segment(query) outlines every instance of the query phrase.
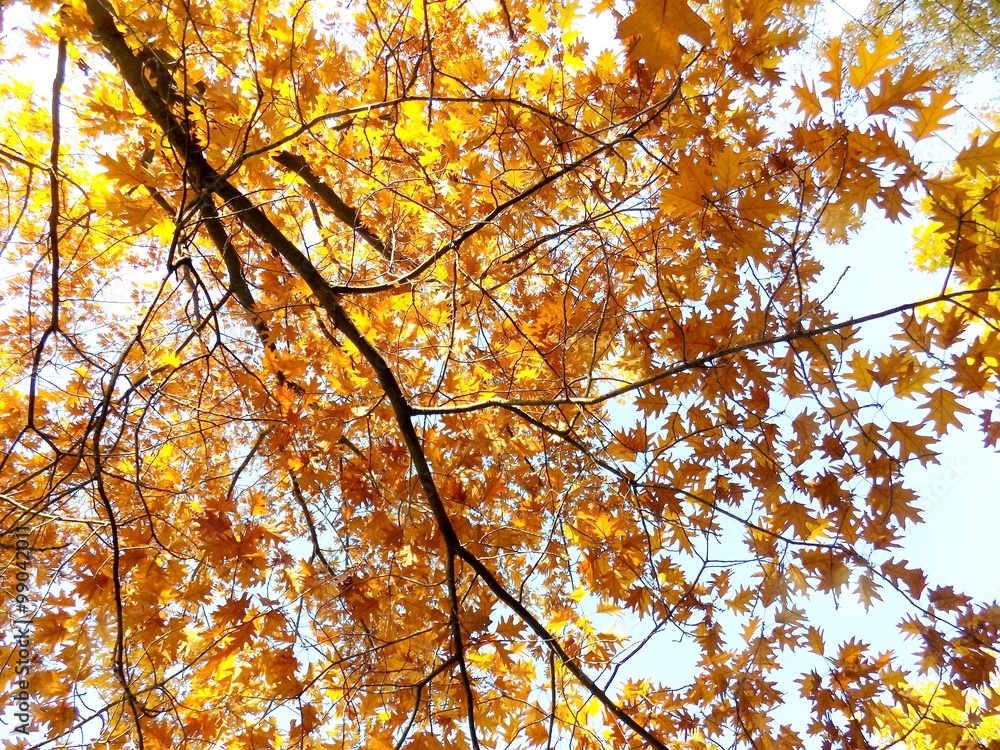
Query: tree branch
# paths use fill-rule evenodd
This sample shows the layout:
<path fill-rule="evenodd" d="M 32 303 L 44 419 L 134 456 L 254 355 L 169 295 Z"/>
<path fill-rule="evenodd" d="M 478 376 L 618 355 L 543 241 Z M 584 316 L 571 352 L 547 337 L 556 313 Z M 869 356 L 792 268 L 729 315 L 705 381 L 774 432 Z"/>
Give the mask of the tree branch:
<path fill-rule="evenodd" d="M 273 156 L 274 161 L 303 178 L 308 186 L 314 191 L 337 218 L 349 227 L 387 260 L 393 261 L 392 254 L 383 241 L 362 223 L 357 210 L 345 203 L 332 188 L 325 184 L 311 169 L 306 161 L 302 156 L 285 151 Z"/>
<path fill-rule="evenodd" d="M 745 351 L 767 348 L 777 344 L 812 338 L 853 326 L 946 301 L 953 301 L 964 296 L 1000 292 L 1000 286 L 978 289 L 970 289 L 942 294 L 914 302 L 903 304 L 864 316 L 809 329 L 800 329 L 776 336 L 756 339 L 724 348 L 703 356 L 683 361 L 636 381 L 593 396 L 538 399 L 510 399 L 494 398 L 451 406 L 429 407 L 413 406 L 412 410 L 415 415 L 434 415 L 468 413 L 490 408 L 519 408 L 537 406 L 593 406 L 643 388 L 664 379 L 692 369 L 702 368 L 728 356 Z"/>

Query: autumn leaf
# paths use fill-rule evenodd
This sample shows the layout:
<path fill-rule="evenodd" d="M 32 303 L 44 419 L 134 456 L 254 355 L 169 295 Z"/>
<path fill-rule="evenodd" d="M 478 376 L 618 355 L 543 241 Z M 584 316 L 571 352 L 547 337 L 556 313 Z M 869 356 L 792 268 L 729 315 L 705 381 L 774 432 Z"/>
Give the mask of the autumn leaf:
<path fill-rule="evenodd" d="M 904 561 L 889 560 L 882 564 L 880 570 L 895 586 L 903 585 L 911 596 L 917 597 L 921 595 L 926 584 L 926 579 L 923 573 L 916 569 L 908 567 Z"/>
<path fill-rule="evenodd" d="M 876 34 L 873 46 L 863 45 L 858 50 L 858 61 L 849 68 L 848 80 L 855 89 L 860 91 L 876 80 L 876 75 L 902 60 L 896 53 L 903 47 L 902 33 L 899 29 L 889 34 Z"/>
<path fill-rule="evenodd" d="M 862 575 L 858 580 L 857 586 L 855 590 L 866 611 L 870 610 L 875 602 L 882 599 L 878 586 L 873 578 L 869 575 Z"/>
<path fill-rule="evenodd" d="M 922 464 L 926 464 L 934 454 L 930 447 L 934 442 L 933 437 L 920 435 L 918 431 L 921 425 L 916 425 L 898 422 L 893 422 L 890 427 L 890 432 L 895 442 L 899 447 L 899 453 L 901 460 L 905 461 L 914 458 L 918 459 Z"/>
<path fill-rule="evenodd" d="M 981 421 L 984 433 L 984 441 L 987 446 L 997 447 L 1000 442 L 1000 417 L 993 417 L 993 410 L 984 410 L 981 416 Z"/>
<path fill-rule="evenodd" d="M 1000 134 L 991 134 L 978 138 L 974 142 L 965 147 L 959 154 L 955 161 L 964 172 L 975 173 L 978 169 L 987 174 L 996 174 L 997 166 L 1000 162 Z"/>
<path fill-rule="evenodd" d="M 941 436 L 952 426 L 957 426 L 961 425 L 959 414 L 971 414 L 972 410 L 963 404 L 958 397 L 952 390 L 945 388 L 937 388 L 927 396 L 925 407 L 928 411 L 928 418 L 933 424 L 934 431 L 937 436 Z"/>
<path fill-rule="evenodd" d="M 911 135 L 915 140 L 920 140 L 947 127 L 943 122 L 945 118 L 959 111 L 960 107 L 954 103 L 954 94 L 948 89 L 931 92 L 927 103 L 917 108 L 914 116 L 908 123 L 908 128 Z"/>
<path fill-rule="evenodd" d="M 793 84 L 793 90 L 796 94 L 799 101 L 799 109 L 809 118 L 820 117 L 823 113 L 823 104 L 819 95 L 812 84 L 802 76 L 800 82 Z"/>
<path fill-rule="evenodd" d="M 926 107 L 916 94 L 926 91 L 928 82 L 933 80 L 934 72 L 926 70 L 918 71 L 910 64 L 903 73 L 895 75 L 889 70 L 883 71 L 877 79 L 877 89 L 868 93 L 865 106 L 869 115 L 890 113 L 895 108 L 908 109 L 919 113 Z"/>
<path fill-rule="evenodd" d="M 617 38 L 625 40 L 635 36 L 630 53 L 630 59 L 644 62 L 654 74 L 662 68 L 673 72 L 680 66 L 682 49 L 679 38 L 685 35 L 705 47 L 711 42 L 711 28 L 688 4 L 687 0 L 636 0 L 633 11 L 618 24 Z"/>
<path fill-rule="evenodd" d="M 951 585 L 946 587 L 936 587 L 928 592 L 929 600 L 937 609 L 944 610 L 958 610 L 968 605 L 972 600 L 970 597 L 957 593 Z"/>

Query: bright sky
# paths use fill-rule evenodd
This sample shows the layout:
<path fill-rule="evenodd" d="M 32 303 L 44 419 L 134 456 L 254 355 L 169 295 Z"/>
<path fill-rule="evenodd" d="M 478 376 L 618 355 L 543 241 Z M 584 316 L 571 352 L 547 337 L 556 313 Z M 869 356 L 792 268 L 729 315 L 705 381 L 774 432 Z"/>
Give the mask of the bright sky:
<path fill-rule="evenodd" d="M 997 491 L 997 479 L 1000 475 L 1000 453 L 983 446 L 975 416 L 964 417 L 964 431 L 948 435 L 940 448 L 941 466 L 924 469 L 914 465 L 906 471 L 920 497 L 926 523 L 909 529 L 900 555 L 924 568 L 932 584 L 950 584 L 979 599 L 1000 598 L 1000 547 L 996 540 L 996 531 L 1000 526 L 1000 498 Z M 851 267 L 830 301 L 831 306 L 847 316 L 857 316 L 941 292 L 942 275 L 916 271 L 912 266 L 912 224 L 898 226 L 876 218 L 846 246 L 829 248 L 830 270 L 826 276 L 831 284 L 839 274 L 838 268 Z M 869 326 L 862 330 L 873 347 L 883 342 L 891 324 Z"/>
<path fill-rule="evenodd" d="M 1000 525 L 1000 494 L 997 489 L 997 479 L 1000 475 L 1000 452 L 983 446 L 976 416 L 965 415 L 962 432 L 948 434 L 939 447 L 941 465 L 927 469 L 912 465 L 906 473 L 920 496 L 920 507 L 925 510 L 923 524 L 909 529 L 899 555 L 924 568 L 931 585 L 954 585 L 958 590 L 982 600 L 1000 599 L 1000 548 L 995 537 Z M 858 316 L 942 292 L 943 274 L 922 272 L 913 267 L 912 236 L 918 221 L 895 224 L 873 215 L 863 230 L 846 246 L 828 249 L 829 283 L 834 283 L 842 268 L 851 268 L 829 301 L 831 306 L 849 316 Z M 956 99 L 963 109 L 952 119 L 953 127 L 926 142 L 924 159 L 945 164 L 956 154 L 967 132 L 985 126 L 976 113 L 989 103 L 996 105 L 996 83 L 987 72 L 961 88 Z M 829 0 L 827 8 L 830 25 L 836 28 L 864 11 L 866 0 Z M 863 332 L 874 347 L 886 337 L 892 323 L 866 327 Z"/>
<path fill-rule="evenodd" d="M 924 568 L 932 585 L 952 585 L 970 595 L 989 600 L 1000 598 L 1000 546 L 996 541 L 996 530 L 1000 528 L 1000 498 L 997 491 L 997 479 L 1000 475 L 1000 452 L 983 447 L 976 416 L 964 419 L 964 433 L 947 435 L 940 448 L 941 466 L 927 468 L 912 466 L 906 473 L 921 497 L 925 523 L 909 529 L 899 555 Z M 827 303 L 845 317 L 855 317 L 938 294 L 942 284 L 942 275 L 919 271 L 913 267 L 912 236 L 917 220 L 895 225 L 871 212 L 867 226 L 846 245 L 826 248 L 821 257 L 828 268 L 818 288 L 833 288 L 844 269 L 850 267 Z M 985 74 L 960 91 L 958 100 L 964 109 L 953 119 L 955 129 L 928 140 L 923 156 L 929 161 L 945 164 L 958 152 L 962 134 L 982 125 L 975 112 L 996 96 L 996 84 Z M 827 0 L 824 17 L 829 29 L 836 29 L 864 11 L 866 0 Z M 583 35 L 591 46 L 590 54 L 616 44 L 613 24 L 583 22 Z M 862 332 L 871 348 L 886 348 L 894 321 L 868 323 Z"/>

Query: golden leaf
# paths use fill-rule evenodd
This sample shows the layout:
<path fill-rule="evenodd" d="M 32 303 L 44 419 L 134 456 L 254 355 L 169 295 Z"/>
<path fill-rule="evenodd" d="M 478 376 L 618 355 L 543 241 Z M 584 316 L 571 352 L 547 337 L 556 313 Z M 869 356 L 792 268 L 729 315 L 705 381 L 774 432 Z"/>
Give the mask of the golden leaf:
<path fill-rule="evenodd" d="M 630 59 L 636 62 L 642 60 L 653 73 L 663 69 L 674 71 L 680 66 L 682 49 L 679 39 L 685 35 L 705 47 L 711 42 L 711 27 L 691 9 L 686 0 L 637 0 L 633 12 L 619 23 L 617 37 L 623 40 L 637 36 L 630 51 Z"/>

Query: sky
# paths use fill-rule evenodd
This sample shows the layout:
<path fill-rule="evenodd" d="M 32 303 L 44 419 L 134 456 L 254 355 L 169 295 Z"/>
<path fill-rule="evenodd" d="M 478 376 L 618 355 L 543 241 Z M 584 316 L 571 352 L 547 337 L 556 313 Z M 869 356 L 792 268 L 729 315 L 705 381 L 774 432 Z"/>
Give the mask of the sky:
<path fill-rule="evenodd" d="M 966 415 L 961 432 L 951 431 L 940 444 L 940 465 L 926 468 L 912 465 L 906 475 L 919 495 L 925 523 L 909 528 L 898 555 L 923 567 L 931 585 L 951 585 L 980 600 L 1000 599 L 1000 544 L 996 543 L 1000 523 L 1000 493 L 997 488 L 1000 475 L 1000 452 L 983 446 L 976 415 Z M 896 225 L 870 211 L 864 228 L 843 245 L 821 247 L 817 253 L 827 268 L 817 287 L 833 290 L 826 304 L 845 318 L 860 316 L 941 293 L 943 274 L 921 271 L 913 265 L 913 233 L 919 222 L 919 216 Z M 926 140 L 921 155 L 928 163 L 946 164 L 956 155 L 966 133 L 983 124 L 976 113 L 996 97 L 996 83 L 985 73 L 964 86 L 956 97 L 963 110 L 951 118 L 952 128 Z M 824 21 L 831 33 L 863 13 L 867 0 L 825 0 Z M 614 24 L 581 20 L 581 29 L 593 55 L 618 43 L 613 36 Z M 885 348 L 894 326 L 893 319 L 866 324 L 861 333 L 868 347 Z M 811 61 L 806 57 L 800 62 L 808 69 Z"/>
<path fill-rule="evenodd" d="M 955 585 L 969 595 L 988 601 L 1000 597 L 1000 547 L 997 543 L 997 531 L 1000 527 L 1000 495 L 996 479 L 1000 476 L 1000 452 L 983 446 L 975 415 L 965 415 L 963 431 L 949 433 L 938 448 L 940 465 L 924 469 L 912 464 L 906 474 L 921 497 L 920 506 L 924 511 L 924 524 L 909 528 L 899 555 L 923 567 L 932 583 Z M 898 225 L 873 217 L 865 228 L 845 246 L 827 248 L 826 252 L 837 259 L 824 276 L 832 284 L 844 266 L 850 268 L 829 300 L 830 307 L 855 317 L 911 300 L 933 296 L 941 291 L 942 276 L 914 269 L 912 261 L 912 230 L 916 222 Z M 870 325 L 861 330 L 870 346 L 884 345 L 887 325 Z"/>
<path fill-rule="evenodd" d="M 1000 600 L 1000 547 L 997 543 L 997 532 L 1000 528 L 1000 451 L 983 446 L 976 415 L 964 415 L 962 431 L 951 431 L 938 447 L 940 465 L 924 468 L 912 464 L 905 473 L 920 497 L 924 523 L 908 529 L 899 555 L 923 568 L 931 585 L 951 585 L 982 601 Z M 829 299 L 830 306 L 845 315 L 854 317 L 941 293 L 944 273 L 931 273 L 915 268 L 913 260 L 913 233 L 919 222 L 919 216 L 897 225 L 871 212 L 865 227 L 844 246 L 826 249 L 827 283 L 835 283 L 844 267 L 850 268 Z M 928 162 L 945 164 L 955 156 L 968 133 L 984 125 L 978 114 L 984 107 L 997 105 L 996 81 L 987 72 L 962 85 L 955 98 L 961 109 L 950 121 L 953 127 L 925 141 L 922 155 Z M 836 29 L 864 10 L 865 0 L 829 0 L 826 5 L 828 24 Z M 884 341 L 892 321 L 864 327 L 863 333 L 873 347 Z"/>

